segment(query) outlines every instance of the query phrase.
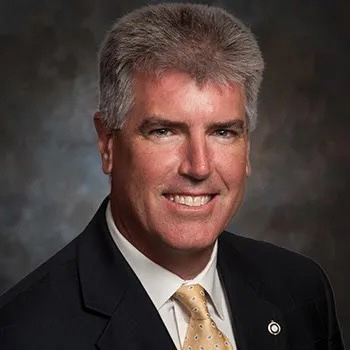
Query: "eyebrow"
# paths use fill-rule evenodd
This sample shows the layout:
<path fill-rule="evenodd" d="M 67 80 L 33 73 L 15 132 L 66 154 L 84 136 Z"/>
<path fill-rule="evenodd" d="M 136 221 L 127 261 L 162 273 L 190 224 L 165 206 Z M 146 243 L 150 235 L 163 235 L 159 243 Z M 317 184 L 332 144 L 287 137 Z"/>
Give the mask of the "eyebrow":
<path fill-rule="evenodd" d="M 188 123 L 184 122 L 173 121 L 168 119 L 157 116 L 151 116 L 145 118 L 142 122 L 138 128 L 142 132 L 143 132 L 152 127 L 156 127 L 160 126 L 162 127 L 177 128 L 185 129 L 188 128 Z M 238 131 L 243 131 L 245 128 L 245 121 L 239 118 L 235 118 L 224 122 L 218 122 L 210 123 L 206 124 L 206 128 L 211 129 L 218 129 L 235 128 L 240 130 Z"/>
<path fill-rule="evenodd" d="M 152 127 L 160 126 L 164 127 L 181 128 L 186 128 L 187 124 L 184 122 L 179 122 L 156 116 L 151 116 L 143 119 L 142 123 L 140 124 L 138 128 L 140 131 L 144 131 Z"/>
<path fill-rule="evenodd" d="M 240 119 L 235 119 L 224 122 L 220 122 L 212 123 L 208 126 L 211 128 L 216 129 L 220 129 L 235 128 L 244 130 L 245 124 L 244 120 Z"/>

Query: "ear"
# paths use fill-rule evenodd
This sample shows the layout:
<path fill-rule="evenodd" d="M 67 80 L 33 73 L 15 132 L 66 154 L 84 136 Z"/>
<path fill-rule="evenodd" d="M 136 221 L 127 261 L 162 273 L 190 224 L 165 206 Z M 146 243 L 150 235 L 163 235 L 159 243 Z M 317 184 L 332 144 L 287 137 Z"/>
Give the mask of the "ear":
<path fill-rule="evenodd" d="M 247 144 L 246 161 L 246 167 L 245 172 L 246 170 L 246 175 L 247 177 L 251 175 L 251 171 L 250 158 L 250 140 L 248 135 Z"/>
<path fill-rule="evenodd" d="M 102 168 L 104 173 L 108 175 L 112 173 L 113 159 L 113 133 L 111 129 L 106 127 L 101 117 L 101 112 L 96 112 L 94 116 L 94 121 L 95 127 L 98 137 L 98 145 L 101 156 L 102 162 Z"/>

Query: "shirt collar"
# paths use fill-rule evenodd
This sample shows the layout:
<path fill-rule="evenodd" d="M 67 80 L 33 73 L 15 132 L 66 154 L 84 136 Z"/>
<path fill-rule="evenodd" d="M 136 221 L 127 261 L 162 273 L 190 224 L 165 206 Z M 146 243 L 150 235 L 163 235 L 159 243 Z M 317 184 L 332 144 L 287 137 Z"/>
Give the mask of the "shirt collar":
<path fill-rule="evenodd" d="M 220 290 L 220 282 L 216 266 L 217 260 L 217 253 L 218 245 L 216 241 L 209 261 L 205 268 L 192 280 L 184 280 L 170 271 L 155 263 L 134 247 L 120 232 L 116 226 L 113 219 L 109 201 L 106 211 L 106 220 L 111 235 L 116 245 L 137 276 L 155 306 L 158 310 L 168 301 L 182 284 L 192 284 L 199 283 L 205 289 L 209 296 L 219 317 L 223 320 L 223 308 Z M 154 282 L 155 280 L 162 281 L 161 286 Z"/>
<path fill-rule="evenodd" d="M 205 290 L 209 296 L 216 312 L 221 319 L 225 318 L 224 317 L 222 296 L 221 289 L 221 285 L 218 274 L 217 267 L 217 255 L 218 245 L 217 241 L 216 241 L 209 261 L 205 268 L 193 279 L 189 281 L 185 281 L 185 284 L 200 284 Z"/>

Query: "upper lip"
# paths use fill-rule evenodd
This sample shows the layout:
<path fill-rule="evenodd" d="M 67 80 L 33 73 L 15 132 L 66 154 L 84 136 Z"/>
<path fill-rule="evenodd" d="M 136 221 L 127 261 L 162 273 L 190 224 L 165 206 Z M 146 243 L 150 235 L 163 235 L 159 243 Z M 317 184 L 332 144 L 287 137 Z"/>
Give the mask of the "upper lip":
<path fill-rule="evenodd" d="M 216 192 L 203 192 L 199 193 L 187 192 L 180 192 L 176 191 L 172 192 L 168 191 L 170 192 L 163 192 L 163 195 L 171 195 L 188 196 L 213 196 L 219 193 Z"/>

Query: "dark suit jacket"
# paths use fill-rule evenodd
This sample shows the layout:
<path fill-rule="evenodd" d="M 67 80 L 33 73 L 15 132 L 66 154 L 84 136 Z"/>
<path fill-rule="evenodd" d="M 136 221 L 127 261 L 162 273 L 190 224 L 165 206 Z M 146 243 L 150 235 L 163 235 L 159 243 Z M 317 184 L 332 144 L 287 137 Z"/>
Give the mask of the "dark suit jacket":
<path fill-rule="evenodd" d="M 106 200 L 83 233 L 57 254 L 0 298 L 0 350 L 88 350 L 96 349 L 105 350 L 176 349 L 157 311 L 137 278 L 116 247 L 108 231 L 105 219 Z M 334 350 L 343 349 L 341 337 L 336 317 L 332 292 L 324 273 L 317 264 L 302 256 L 268 244 L 224 232 L 219 239 L 218 267 L 228 298 L 232 314 L 232 325 L 238 349 L 295 350 L 330 349 Z M 281 332 L 277 335 L 269 334 L 268 325 L 272 320 L 281 325 Z"/>

